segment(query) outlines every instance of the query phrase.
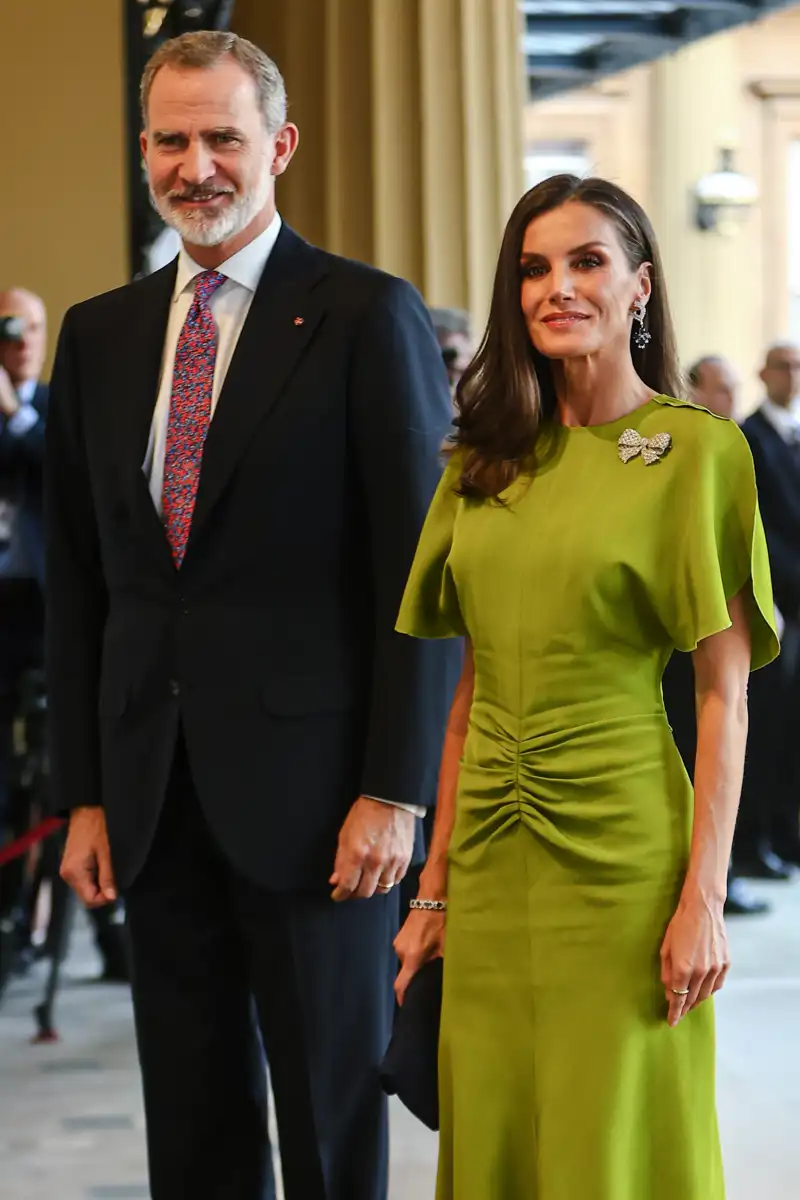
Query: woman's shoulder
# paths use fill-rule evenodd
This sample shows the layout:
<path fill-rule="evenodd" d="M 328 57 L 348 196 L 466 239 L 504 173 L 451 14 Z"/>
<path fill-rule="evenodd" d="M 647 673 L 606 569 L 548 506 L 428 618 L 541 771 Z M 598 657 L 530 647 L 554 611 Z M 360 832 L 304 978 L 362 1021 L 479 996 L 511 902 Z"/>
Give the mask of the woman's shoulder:
<path fill-rule="evenodd" d="M 659 395 L 654 397 L 655 407 L 652 419 L 664 423 L 673 440 L 676 449 L 680 446 L 706 452 L 710 456 L 747 451 L 747 441 L 735 420 L 715 413 L 696 403 L 680 398 Z"/>
<path fill-rule="evenodd" d="M 457 489 L 459 487 L 468 452 L 466 447 L 449 438 L 444 444 L 441 450 L 441 461 L 443 466 L 442 477 L 442 482 L 449 486 Z"/>

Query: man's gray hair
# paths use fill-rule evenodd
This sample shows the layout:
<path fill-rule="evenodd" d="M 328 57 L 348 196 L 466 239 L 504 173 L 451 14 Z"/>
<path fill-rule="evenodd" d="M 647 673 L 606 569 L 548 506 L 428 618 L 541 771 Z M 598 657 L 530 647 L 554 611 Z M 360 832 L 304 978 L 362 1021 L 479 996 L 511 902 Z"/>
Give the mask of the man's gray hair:
<path fill-rule="evenodd" d="M 719 365 L 726 363 L 726 359 L 722 355 L 714 354 L 702 356 L 689 369 L 687 377 L 690 384 L 694 389 L 701 385 L 703 373 L 706 366 Z"/>
<path fill-rule="evenodd" d="M 447 308 L 431 307 L 429 311 L 437 336 L 445 336 L 460 335 L 471 338 L 471 320 L 469 314 L 464 310 L 456 308 Z"/>
<path fill-rule="evenodd" d="M 229 31 L 198 31 L 186 33 L 163 43 L 150 58 L 144 70 L 140 90 L 142 118 L 146 128 L 149 96 L 155 76 L 162 67 L 168 66 L 180 69 L 211 69 L 226 58 L 231 58 L 251 76 L 256 88 L 267 131 L 273 135 L 286 122 L 287 100 L 284 80 L 275 62 L 251 42 Z"/>

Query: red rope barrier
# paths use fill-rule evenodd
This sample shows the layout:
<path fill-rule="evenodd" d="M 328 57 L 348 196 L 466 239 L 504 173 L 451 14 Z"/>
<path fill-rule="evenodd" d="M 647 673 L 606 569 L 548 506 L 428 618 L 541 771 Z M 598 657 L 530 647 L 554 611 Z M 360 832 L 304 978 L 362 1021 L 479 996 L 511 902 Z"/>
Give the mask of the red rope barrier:
<path fill-rule="evenodd" d="M 32 829 L 0 849 L 0 867 L 23 855 L 33 846 L 60 828 L 65 823 L 62 819 L 51 817 L 45 819 Z"/>

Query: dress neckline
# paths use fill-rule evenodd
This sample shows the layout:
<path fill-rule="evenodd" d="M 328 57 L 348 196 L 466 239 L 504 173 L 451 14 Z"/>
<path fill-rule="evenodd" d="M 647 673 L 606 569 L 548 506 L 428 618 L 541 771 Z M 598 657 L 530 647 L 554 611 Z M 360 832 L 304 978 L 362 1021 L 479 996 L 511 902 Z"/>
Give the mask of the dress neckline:
<path fill-rule="evenodd" d="M 618 426 L 623 427 L 635 421 L 654 405 L 664 399 L 661 395 L 652 397 L 643 404 L 623 415 L 611 421 L 594 423 L 583 425 L 568 425 L 558 422 L 558 427 L 570 433 L 583 432 L 597 430 L 610 430 Z"/>

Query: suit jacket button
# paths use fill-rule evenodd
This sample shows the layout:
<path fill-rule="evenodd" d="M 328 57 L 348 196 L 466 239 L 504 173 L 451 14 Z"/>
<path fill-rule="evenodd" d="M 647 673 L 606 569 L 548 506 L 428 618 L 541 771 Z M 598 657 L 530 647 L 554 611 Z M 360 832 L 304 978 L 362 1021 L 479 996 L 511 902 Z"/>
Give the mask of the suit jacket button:
<path fill-rule="evenodd" d="M 170 680 L 170 687 L 172 694 L 176 697 L 180 695 L 180 687 L 179 683 L 175 680 Z"/>

